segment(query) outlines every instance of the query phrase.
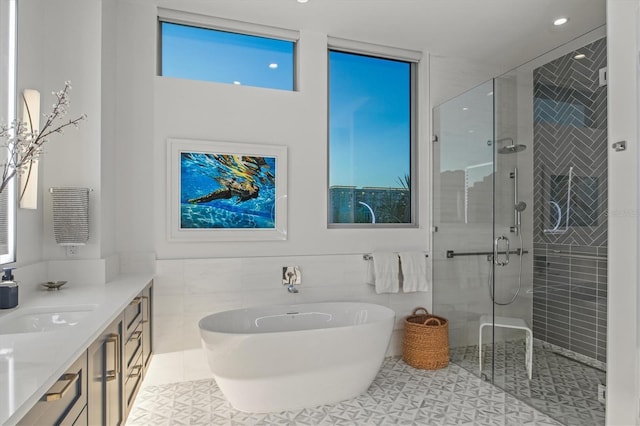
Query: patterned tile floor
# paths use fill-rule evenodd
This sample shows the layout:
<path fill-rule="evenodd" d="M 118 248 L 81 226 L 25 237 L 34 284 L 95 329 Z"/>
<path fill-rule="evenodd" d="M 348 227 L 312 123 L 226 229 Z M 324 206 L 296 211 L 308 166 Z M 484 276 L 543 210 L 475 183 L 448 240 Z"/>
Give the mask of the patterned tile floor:
<path fill-rule="evenodd" d="M 525 344 L 523 339 L 504 343 L 496 344 L 494 384 L 526 403 L 566 425 L 600 426 L 605 424 L 605 404 L 598 402 L 598 383 L 606 383 L 606 373 L 602 371 L 558 354 L 547 345 L 543 345 L 540 341 L 534 340 L 533 369 L 532 381 L 528 380 L 525 364 Z M 451 359 L 470 372 L 478 375 L 478 346 L 474 345 L 452 350 Z M 490 373 L 492 361 L 492 353 L 487 351 L 483 357 L 483 373 Z"/>
<path fill-rule="evenodd" d="M 335 404 L 300 410 L 266 414 L 249 414 L 234 410 L 225 399 L 213 379 L 143 387 L 140 391 L 127 421 L 127 426 L 198 425 L 269 425 L 426 425 L 561 425 L 556 421 L 496 387 L 484 381 L 454 363 L 444 369 L 434 371 L 416 370 L 395 357 L 385 360 L 379 373 L 366 393 L 356 398 Z"/>

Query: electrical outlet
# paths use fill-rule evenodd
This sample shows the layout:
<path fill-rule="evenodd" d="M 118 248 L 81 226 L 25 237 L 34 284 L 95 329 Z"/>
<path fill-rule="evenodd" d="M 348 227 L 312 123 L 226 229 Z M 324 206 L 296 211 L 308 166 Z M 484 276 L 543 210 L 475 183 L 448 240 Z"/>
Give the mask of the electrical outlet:
<path fill-rule="evenodd" d="M 606 403 L 606 385 L 600 384 L 598 384 L 598 401 L 602 403 Z"/>

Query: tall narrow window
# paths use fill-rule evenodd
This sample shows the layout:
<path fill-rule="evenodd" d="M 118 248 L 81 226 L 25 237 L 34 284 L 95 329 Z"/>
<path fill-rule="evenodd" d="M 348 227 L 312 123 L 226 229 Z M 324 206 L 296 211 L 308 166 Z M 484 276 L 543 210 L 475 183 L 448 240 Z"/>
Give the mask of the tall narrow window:
<path fill-rule="evenodd" d="M 403 226 L 415 224 L 415 199 L 412 186 L 414 171 L 412 156 L 414 149 L 414 82 L 415 64 L 410 62 L 329 50 L 329 226 L 341 226 L 338 224 L 392 225 Z"/>
<path fill-rule="evenodd" d="M 294 87 L 294 50 L 295 45 L 293 41 L 270 38 L 160 21 L 161 47 L 160 75 L 165 76 L 268 88 L 293 91 Z"/>

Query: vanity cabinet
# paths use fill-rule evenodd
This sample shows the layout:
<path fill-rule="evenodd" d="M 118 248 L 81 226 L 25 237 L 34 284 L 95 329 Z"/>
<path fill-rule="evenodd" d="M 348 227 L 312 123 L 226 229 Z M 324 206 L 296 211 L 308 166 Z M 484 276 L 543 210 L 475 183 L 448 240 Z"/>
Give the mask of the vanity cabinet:
<path fill-rule="evenodd" d="M 57 425 L 65 425 L 84 426 L 88 425 L 87 410 L 87 357 L 85 353 L 69 368 L 49 390 L 17 424 L 26 426 Z"/>
<path fill-rule="evenodd" d="M 123 366 L 125 374 L 124 380 L 125 416 L 129 413 L 142 380 L 143 370 L 143 338 L 142 315 L 142 299 L 139 295 L 125 311 L 125 321 L 127 324 L 125 336 Z M 132 322 L 127 313 L 132 311 L 135 311 Z"/>
<path fill-rule="evenodd" d="M 127 306 L 87 349 L 84 353 L 37 404 L 22 418 L 18 424 L 27 426 L 70 425 L 78 426 L 97 425 L 119 426 L 124 424 L 133 404 L 152 355 L 152 303 L 153 289 L 151 281 Z"/>
<path fill-rule="evenodd" d="M 122 390 L 123 382 L 122 357 L 123 315 L 121 314 L 107 327 L 88 349 L 88 416 L 90 425 L 120 425 L 124 423 L 123 408 L 123 394 Z"/>
<path fill-rule="evenodd" d="M 124 312 L 125 327 L 124 344 L 124 400 L 125 418 L 129 413 L 141 384 L 152 353 L 151 318 L 152 300 L 152 282 L 138 295 L 134 298 Z"/>
<path fill-rule="evenodd" d="M 152 321 L 153 309 L 153 284 L 152 282 L 146 286 L 142 293 L 143 303 L 142 332 L 143 330 L 143 366 L 144 370 L 142 374 L 146 374 L 148 368 L 153 354 L 153 325 Z"/>

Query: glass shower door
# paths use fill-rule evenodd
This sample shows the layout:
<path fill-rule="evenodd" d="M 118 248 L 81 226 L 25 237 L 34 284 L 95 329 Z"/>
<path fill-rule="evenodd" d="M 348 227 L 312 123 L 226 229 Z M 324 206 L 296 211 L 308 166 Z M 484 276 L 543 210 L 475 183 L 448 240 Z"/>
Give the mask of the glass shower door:
<path fill-rule="evenodd" d="M 434 313 L 449 319 L 449 337 L 451 349 L 451 361 L 474 373 L 493 381 L 493 349 L 494 281 L 496 264 L 506 263 L 506 249 L 508 240 L 496 234 L 494 206 L 496 155 L 494 116 L 494 81 L 491 80 L 449 101 L 434 109 L 434 133 L 438 140 L 434 142 L 433 167 L 433 219 L 435 230 L 433 242 L 434 295 Z M 502 253 L 494 257 L 494 248 Z"/>
<path fill-rule="evenodd" d="M 532 260 L 531 251 L 533 191 L 532 171 L 533 163 L 533 150 L 530 146 L 532 123 L 526 121 L 533 115 L 530 102 L 522 102 L 524 89 L 518 82 L 518 71 L 513 71 L 494 79 L 494 126 L 495 132 L 494 147 L 495 163 L 494 186 L 494 238 L 504 243 L 500 250 L 506 253 L 499 255 L 493 266 L 493 285 L 490 297 L 494 305 L 493 356 L 493 383 L 508 391 L 529 381 L 533 372 L 532 291 Z"/>

